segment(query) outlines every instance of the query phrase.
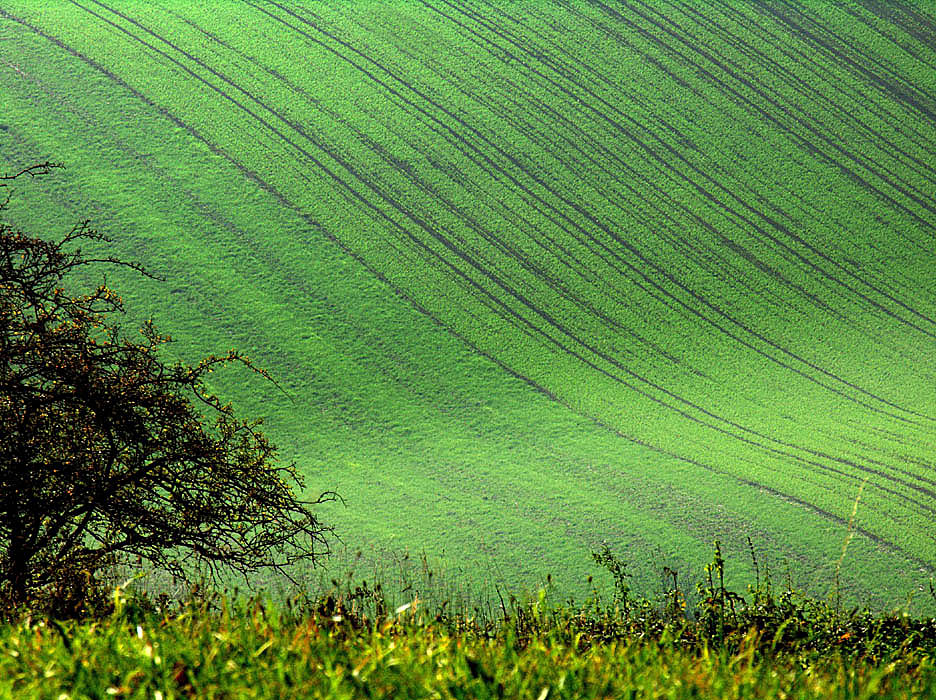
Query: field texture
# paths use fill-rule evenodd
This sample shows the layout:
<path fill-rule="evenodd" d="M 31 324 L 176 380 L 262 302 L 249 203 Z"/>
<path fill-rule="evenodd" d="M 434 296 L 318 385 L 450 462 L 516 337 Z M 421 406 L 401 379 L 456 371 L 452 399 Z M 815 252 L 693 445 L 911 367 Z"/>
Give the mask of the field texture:
<path fill-rule="evenodd" d="M 176 350 L 187 359 L 237 346 L 270 370 L 289 394 L 237 374 L 219 378 L 217 388 L 246 413 L 264 415 L 285 457 L 299 462 L 313 492 L 336 488 L 348 504 L 321 512 L 350 546 L 372 553 L 425 550 L 473 585 L 532 586 L 549 572 L 569 592 L 583 587 L 591 550 L 605 539 L 648 585 L 661 565 L 698 571 L 717 536 L 737 561 L 751 540 L 773 570 L 820 594 L 830 589 L 858 492 L 864 484 L 841 577 L 854 599 L 893 605 L 936 573 L 936 9 L 931 3 L 668 0 L 222 2 L 5 1 L 0 8 L 0 170 L 49 158 L 67 163 L 65 174 L 21 187 L 10 213 L 29 230 L 58 231 L 85 217 L 115 238 L 114 250 L 165 277 L 160 283 L 109 273 L 131 308 L 128 326 L 149 315 L 179 340 Z"/>

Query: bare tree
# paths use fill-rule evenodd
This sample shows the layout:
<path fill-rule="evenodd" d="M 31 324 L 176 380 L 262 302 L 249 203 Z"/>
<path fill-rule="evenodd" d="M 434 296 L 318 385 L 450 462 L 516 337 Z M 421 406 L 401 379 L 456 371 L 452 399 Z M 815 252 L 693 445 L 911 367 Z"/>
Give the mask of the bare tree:
<path fill-rule="evenodd" d="M 82 574 L 91 578 L 120 557 L 147 564 L 185 579 L 196 568 L 214 579 L 231 570 L 246 575 L 266 567 L 285 572 L 295 561 L 314 560 L 327 552 L 329 529 L 321 524 L 310 508 L 336 496 L 328 492 L 311 501 L 299 499 L 294 490 L 303 488 L 294 466 L 278 464 L 275 448 L 260 430 L 260 421 L 244 421 L 205 387 L 205 377 L 219 367 L 238 362 L 267 377 L 246 356 L 234 351 L 222 356 L 209 356 L 194 366 L 160 359 L 160 349 L 169 339 L 147 322 L 136 341 L 122 337 L 111 319 L 123 309 L 120 298 L 104 284 L 76 296 L 64 290 L 70 272 L 93 264 L 129 265 L 117 259 L 85 257 L 79 247 L 82 242 L 107 240 L 83 222 L 53 241 L 26 234 L 0 220 L 0 600 L 11 605 L 33 600 Z M 0 188 L 13 180 L 47 174 L 58 165 L 46 162 L 0 178 Z M 0 214 L 9 207 L 10 195 L 0 198 Z"/>

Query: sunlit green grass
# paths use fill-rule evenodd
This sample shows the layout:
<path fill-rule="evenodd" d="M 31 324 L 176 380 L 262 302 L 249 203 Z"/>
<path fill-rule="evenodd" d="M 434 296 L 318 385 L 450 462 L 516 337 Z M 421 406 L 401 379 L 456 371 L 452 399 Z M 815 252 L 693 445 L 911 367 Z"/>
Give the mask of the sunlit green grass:
<path fill-rule="evenodd" d="M 429 620 L 416 606 L 390 613 L 388 618 L 357 626 L 338 615 L 287 612 L 268 605 L 224 603 L 220 612 L 194 605 L 170 615 L 125 611 L 92 622 L 56 623 L 30 617 L 0 626 L 0 698 L 361 698 L 710 698 L 927 698 L 936 694 L 936 669 L 931 653 L 917 652 L 865 658 L 845 651 L 812 652 L 804 650 L 775 655 L 758 651 L 758 638 L 752 633 L 733 651 L 678 643 L 668 632 L 659 638 L 631 638 L 589 643 L 581 634 L 571 638 L 544 618 L 522 637 L 511 627 L 490 637 Z"/>

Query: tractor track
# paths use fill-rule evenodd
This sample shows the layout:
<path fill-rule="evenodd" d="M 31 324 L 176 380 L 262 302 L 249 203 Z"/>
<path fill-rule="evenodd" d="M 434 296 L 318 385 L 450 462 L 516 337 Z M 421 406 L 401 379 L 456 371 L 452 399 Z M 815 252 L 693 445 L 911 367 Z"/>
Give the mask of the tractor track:
<path fill-rule="evenodd" d="M 475 166 L 517 187 L 526 200 L 542 207 L 553 231 L 528 234 L 529 245 L 552 252 L 578 283 L 545 267 L 525 248 L 492 229 L 350 121 L 339 122 L 370 152 L 396 169 L 407 186 L 404 198 L 313 132 L 203 60 L 124 13 L 96 0 L 69 1 L 164 59 L 270 133 L 392 232 L 401 252 L 444 272 L 492 313 L 528 337 L 547 344 L 596 373 L 695 424 L 789 463 L 848 481 L 863 473 L 876 477 L 872 487 L 920 512 L 935 513 L 936 482 L 870 456 L 873 446 L 855 440 L 865 457 L 848 458 L 758 431 L 686 397 L 621 361 L 620 351 L 606 351 L 588 336 L 592 328 L 607 327 L 645 351 L 678 366 L 679 360 L 588 296 L 604 273 L 565 245 L 562 236 L 661 304 L 694 319 L 776 365 L 848 401 L 902 424 L 928 429 L 936 418 L 903 406 L 833 372 L 765 334 L 714 299 L 707 298 L 535 170 L 533 164 L 504 148 L 464 117 L 429 96 L 398 73 L 279 2 L 266 2 L 299 23 L 294 25 L 252 0 L 244 2 L 350 64 L 417 115 L 421 124 L 463 154 Z M 479 12 L 445 1 L 421 4 L 456 25 L 494 57 L 515 62 L 555 95 L 574 103 L 641 151 L 646 162 L 689 187 L 731 221 L 747 227 L 777 255 L 818 275 L 833 291 L 930 340 L 936 339 L 936 320 L 806 240 L 775 216 L 764 214 L 658 136 L 603 99 L 583 74 L 610 88 L 618 85 L 605 76 L 583 70 L 560 45 L 552 54 L 525 44 L 523 38 L 486 20 Z M 832 512 L 771 487 L 625 433 L 554 392 L 463 333 L 307 213 L 243 161 L 93 59 L 0 8 L 0 13 L 75 56 L 191 135 L 296 214 L 434 324 L 530 387 L 619 437 L 801 506 L 841 526 L 849 523 Z M 680 233 L 675 223 L 661 225 L 654 234 L 663 244 L 713 277 L 729 279 L 744 263 L 798 295 L 844 326 L 859 328 L 855 320 L 794 279 L 759 250 L 722 233 L 708 219 L 673 201 L 663 186 L 649 184 L 663 202 L 647 205 L 655 216 L 674 208 L 710 235 L 695 241 Z M 599 156 L 618 154 L 596 142 L 576 137 L 575 125 L 557 111 L 542 120 L 563 125 L 559 141 L 486 95 L 465 92 L 569 172 L 583 168 L 608 176 L 594 191 L 618 213 L 640 199 L 642 192 L 631 184 L 639 171 L 600 166 Z M 776 113 L 807 133 L 821 132 L 739 74 L 739 66 L 697 47 L 675 48 L 642 31 L 663 53 L 680 56 L 744 108 L 779 126 Z M 934 223 L 875 186 L 877 182 L 932 216 L 936 211 L 928 194 L 885 166 L 876 167 L 825 137 L 817 157 L 843 169 L 849 177 L 932 232 Z M 873 56 L 847 56 L 837 35 L 825 40 L 792 3 L 770 13 L 866 81 Z M 877 90 L 932 120 L 926 91 L 897 88 L 899 75 L 872 82 Z M 431 199 L 463 227 L 456 230 L 406 201 L 416 193 Z M 618 3 L 670 37 L 674 32 L 645 2 Z M 933 567 L 870 530 L 858 529 L 862 536 L 932 572 Z M 466 189 L 472 175 L 437 160 L 431 167 Z M 934 169 L 915 155 L 897 148 L 895 163 L 918 166 L 929 183 Z M 796 307 L 771 287 L 750 290 L 764 301 L 794 311 Z M 714 65 L 773 110 L 768 112 L 706 66 Z M 801 96 L 820 100 L 819 92 L 796 78 L 788 84 Z M 769 56 L 734 43 L 765 68 L 776 64 Z M 242 57 L 297 92 L 299 87 L 242 53 Z M 524 210 L 494 201 L 511 220 L 524 222 Z M 529 283 L 551 291 L 549 307 L 529 293 Z M 923 20 L 902 7 L 901 22 L 927 27 Z M 154 39 L 139 36 L 100 12 L 110 13 Z M 417 155 L 431 162 L 435 153 L 409 140 Z M 870 126 L 863 131 L 878 144 L 889 140 Z M 905 460 L 931 473 L 934 465 L 908 456 Z M 594 0 L 590 3 L 614 18 L 617 10 Z M 874 178 L 837 163 L 832 152 Z M 541 98 L 521 88 L 521 96 L 529 103 Z M 674 124 L 662 124 L 671 134 L 683 136 Z M 712 27 L 695 11 L 699 27 Z M 190 22 L 213 41 L 225 42 Z M 470 22 L 500 40 L 496 44 Z M 688 58 L 692 48 L 702 59 Z M 903 433 L 888 439 L 905 441 Z"/>

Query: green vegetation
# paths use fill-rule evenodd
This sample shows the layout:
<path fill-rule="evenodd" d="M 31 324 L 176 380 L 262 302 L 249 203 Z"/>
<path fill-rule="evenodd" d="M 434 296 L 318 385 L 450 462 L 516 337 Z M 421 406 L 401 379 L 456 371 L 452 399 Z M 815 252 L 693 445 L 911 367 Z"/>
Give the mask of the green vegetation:
<path fill-rule="evenodd" d="M 81 245 L 108 241 L 84 222 L 53 238 L 10 227 L 2 218 L 12 197 L 0 195 L 0 611 L 31 601 L 68 615 L 85 608 L 101 575 L 127 563 L 184 578 L 200 571 L 215 582 L 234 571 L 244 576 L 269 569 L 285 574 L 299 562 L 309 562 L 328 553 L 327 529 L 309 508 L 333 497 L 328 493 L 314 502 L 298 499 L 291 486 L 303 487 L 293 467 L 277 464 L 275 448 L 260 430 L 261 422 L 244 420 L 205 387 L 206 376 L 232 363 L 253 369 L 249 359 L 233 350 L 225 356 L 208 356 L 195 365 L 164 362 L 159 350 L 170 341 L 148 321 L 135 339 L 120 333 L 116 324 L 123 306 L 119 296 L 104 284 L 74 292 L 74 273 L 96 267 L 127 267 L 145 275 L 136 265 L 114 258 L 88 258 Z M 0 178 L 0 192 L 24 179 L 45 176 L 58 166 L 47 161 Z"/>
<path fill-rule="evenodd" d="M 845 600 L 878 605 L 929 604 L 923 590 L 936 565 L 932 527 L 936 489 L 936 199 L 936 17 L 927 3 L 728 2 L 719 0 L 332 2 L 9 1 L 0 10 L 0 171 L 54 157 L 67 163 L 67 174 L 16 200 L 10 216 L 57 231 L 87 217 L 116 240 L 114 255 L 143 263 L 167 283 L 111 276 L 133 319 L 151 317 L 180 341 L 174 349 L 183 361 L 232 346 L 245 350 L 285 386 L 290 399 L 229 376 L 211 387 L 249 415 L 263 415 L 285 458 L 300 464 L 312 494 L 335 488 L 348 504 L 321 514 L 352 545 L 369 551 L 427 551 L 468 580 L 530 589 L 549 571 L 562 591 L 587 594 L 588 552 L 607 540 L 629 557 L 634 589 L 651 589 L 658 564 L 697 571 L 715 537 L 736 557 L 756 541 L 761 558 L 819 596 L 831 593 L 838 572 Z M 856 495 L 865 481 L 846 556 L 838 565 Z"/>
<path fill-rule="evenodd" d="M 393 609 L 379 590 L 362 585 L 335 588 L 324 597 L 281 605 L 208 596 L 162 610 L 117 588 L 110 614 L 94 620 L 60 622 L 24 614 L 0 627 L 0 697 L 137 698 L 423 698 L 789 698 L 936 698 L 936 620 L 913 619 L 905 614 L 875 615 L 866 611 L 845 613 L 787 590 L 772 591 L 769 584 L 753 586 L 744 597 L 720 585 L 721 561 L 717 551 L 699 607 L 689 617 L 676 588 L 657 601 L 631 599 L 606 602 L 596 595 L 583 606 L 556 604 L 544 590 L 534 600 L 508 603 L 494 615 L 428 603 L 417 597 Z M 606 552 L 599 557 L 613 573 L 617 562 Z"/>
<path fill-rule="evenodd" d="M 148 615 L 134 625 L 120 619 L 64 626 L 62 634 L 50 625 L 31 621 L 3 628 L 0 692 L 6 698 L 184 698 L 196 693 L 198 698 L 497 698 L 590 698 L 613 697 L 650 698 L 893 698 L 930 697 L 936 678 L 932 657 L 907 657 L 880 662 L 852 661 L 843 655 L 757 659 L 749 653 L 699 655 L 673 644 L 637 641 L 602 644 L 582 652 L 546 633 L 521 648 L 429 625 L 391 623 L 357 631 L 316 619 L 284 620 L 260 608 L 228 618 L 189 612 L 171 621 Z M 63 636 L 70 639 L 71 649 L 65 648 Z"/>

